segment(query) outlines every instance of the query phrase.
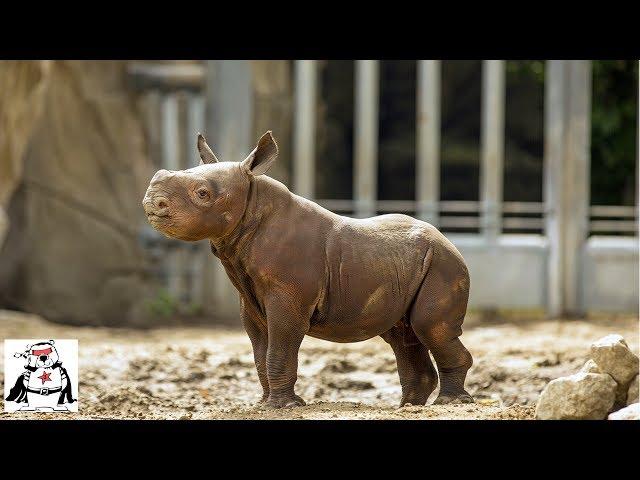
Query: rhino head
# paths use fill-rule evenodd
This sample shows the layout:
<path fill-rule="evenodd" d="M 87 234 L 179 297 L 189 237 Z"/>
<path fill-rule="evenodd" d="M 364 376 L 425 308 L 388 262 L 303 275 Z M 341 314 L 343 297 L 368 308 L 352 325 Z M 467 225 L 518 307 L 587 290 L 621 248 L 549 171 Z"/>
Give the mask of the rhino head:
<path fill-rule="evenodd" d="M 271 131 L 267 131 L 259 140 L 252 152 L 242 161 L 219 161 L 208 145 L 203 135 L 198 134 L 197 145 L 201 161 L 199 166 L 179 171 L 159 170 L 153 177 L 142 201 L 149 223 L 156 229 L 168 237 L 188 241 L 197 241 L 205 239 L 220 239 L 231 233 L 241 220 L 246 208 L 251 177 L 265 174 L 278 156 L 278 148 Z"/>

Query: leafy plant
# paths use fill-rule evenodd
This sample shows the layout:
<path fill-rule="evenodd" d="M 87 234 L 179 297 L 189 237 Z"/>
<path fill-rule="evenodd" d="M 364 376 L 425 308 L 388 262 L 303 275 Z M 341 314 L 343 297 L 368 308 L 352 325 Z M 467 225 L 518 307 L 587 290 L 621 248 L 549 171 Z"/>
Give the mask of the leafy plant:
<path fill-rule="evenodd" d="M 591 149 L 591 203 L 609 205 L 614 204 L 633 205 L 635 196 L 636 167 L 638 90 L 638 60 L 603 60 L 593 62 L 593 77 Z"/>
<path fill-rule="evenodd" d="M 160 289 L 154 298 L 147 303 L 148 307 L 151 313 L 159 316 L 168 317 L 176 314 L 179 310 L 179 305 L 177 300 L 171 296 L 169 292 L 165 289 Z"/>

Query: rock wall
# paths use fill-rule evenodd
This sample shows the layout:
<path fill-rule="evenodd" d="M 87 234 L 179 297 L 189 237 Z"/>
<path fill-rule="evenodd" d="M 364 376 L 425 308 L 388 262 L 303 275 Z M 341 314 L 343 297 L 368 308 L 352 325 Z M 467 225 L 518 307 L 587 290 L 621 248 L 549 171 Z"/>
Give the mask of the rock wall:
<path fill-rule="evenodd" d="M 6 212 L 7 206 L 22 177 L 24 158 L 24 152 L 31 134 L 36 123 L 42 114 L 44 102 L 44 95 L 48 84 L 50 65 L 50 61 L 0 61 L 0 220 L 0 246 L 2 245 L 9 226 L 9 222 Z"/>
<path fill-rule="evenodd" d="M 145 253 L 138 244 L 138 229 L 144 220 L 140 202 L 151 174 L 144 133 L 132 95 L 126 84 L 126 62 L 96 61 L 56 61 L 47 65 L 47 75 L 37 73 L 36 66 L 9 66 L 0 71 L 0 86 L 9 82 L 14 86 L 8 91 L 0 87 L 9 104 L 16 104 L 16 113 L 11 116 L 3 115 L 2 119 L 24 144 L 12 138 L 0 140 L 0 167 L 3 193 L 9 190 L 5 183 L 17 184 L 19 165 L 24 164 L 23 179 L 11 202 L 8 215 L 12 222 L 0 255 L 0 304 L 37 313 L 56 321 L 78 324 L 119 325 L 145 321 L 144 301 L 149 294 Z M 42 105 L 28 106 L 16 95 L 25 89 L 22 96 Z M 4 181 L 8 165 L 9 182 Z"/>

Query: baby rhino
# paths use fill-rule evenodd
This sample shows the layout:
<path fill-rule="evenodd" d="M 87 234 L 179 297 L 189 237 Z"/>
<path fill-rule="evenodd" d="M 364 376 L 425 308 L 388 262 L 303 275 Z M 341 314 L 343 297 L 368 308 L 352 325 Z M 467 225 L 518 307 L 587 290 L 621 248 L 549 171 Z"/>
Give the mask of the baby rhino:
<path fill-rule="evenodd" d="M 200 134 L 197 143 L 201 161 L 199 166 L 181 171 L 160 170 L 153 176 L 142 203 L 152 226 L 167 236 L 187 241 L 209 240 L 212 251 L 221 261 L 230 279 L 240 293 L 240 316 L 252 343 L 256 367 L 263 390 L 262 403 L 275 408 L 306 404 L 295 392 L 299 347 L 305 335 L 336 342 L 356 342 L 380 336 L 390 344 L 395 354 L 402 390 L 401 404 L 424 405 L 436 386 L 438 377 L 429 356 L 431 351 L 437 365 L 440 381 L 440 391 L 435 403 L 474 402 L 464 388 L 465 375 L 472 364 L 472 357 L 460 340 L 469 292 L 469 274 L 462 256 L 450 241 L 433 226 L 405 215 L 394 214 L 358 219 L 339 216 L 311 201 L 291 193 L 285 185 L 265 175 L 278 156 L 278 148 L 271 132 L 266 132 L 247 158 L 240 162 L 223 162 L 218 160 Z"/>

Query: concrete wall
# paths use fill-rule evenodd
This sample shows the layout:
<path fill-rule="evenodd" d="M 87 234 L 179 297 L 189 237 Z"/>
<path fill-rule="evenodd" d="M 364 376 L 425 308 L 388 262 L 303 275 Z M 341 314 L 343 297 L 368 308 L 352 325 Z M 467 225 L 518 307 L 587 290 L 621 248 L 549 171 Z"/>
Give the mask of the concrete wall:
<path fill-rule="evenodd" d="M 588 239 L 583 255 L 584 265 L 583 286 L 585 306 L 587 310 L 600 311 L 622 311 L 637 312 L 639 295 L 639 270 L 638 237 L 599 237 L 595 236 Z"/>
<path fill-rule="evenodd" d="M 488 244 L 483 237 L 476 235 L 452 235 L 448 236 L 460 251 L 467 262 L 471 280 L 470 307 L 483 309 L 506 308 L 543 308 L 545 304 L 545 281 L 548 246 L 545 238 L 538 235 L 504 235 L 497 238 L 496 244 Z"/>
<path fill-rule="evenodd" d="M 489 244 L 479 235 L 452 235 L 448 236 L 463 255 L 469 267 L 471 280 L 470 308 L 486 309 L 501 308 L 545 308 L 547 304 L 546 293 L 549 247 L 547 239 L 539 235 L 501 235 L 495 244 Z M 637 237 L 615 237 L 593 236 L 588 239 L 582 255 L 583 272 L 581 276 L 580 295 L 586 311 L 619 312 L 638 312 L 639 284 L 639 250 Z"/>

